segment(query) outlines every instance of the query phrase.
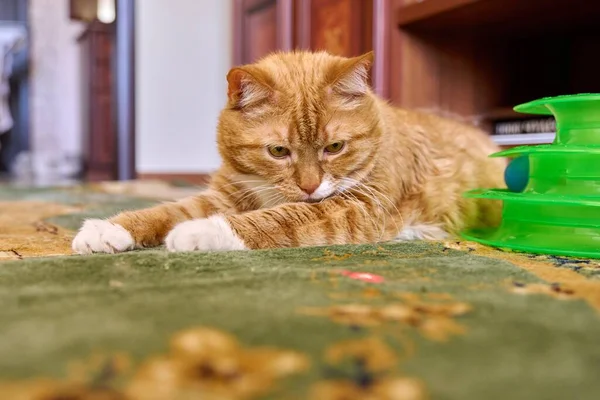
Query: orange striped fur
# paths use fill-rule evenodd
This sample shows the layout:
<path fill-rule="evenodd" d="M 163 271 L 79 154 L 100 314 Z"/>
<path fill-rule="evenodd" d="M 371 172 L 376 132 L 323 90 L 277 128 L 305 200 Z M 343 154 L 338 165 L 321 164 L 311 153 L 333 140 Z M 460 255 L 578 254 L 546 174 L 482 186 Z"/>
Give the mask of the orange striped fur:
<path fill-rule="evenodd" d="M 486 134 L 473 127 L 453 120 L 393 107 L 372 93 L 366 82 L 373 54 L 349 59 L 323 53 L 295 52 L 273 54 L 255 64 L 236 68 L 229 72 L 229 100 L 220 117 L 218 127 L 218 146 L 223 162 L 206 191 L 194 197 L 144 210 L 125 212 L 106 221 L 86 222 L 72 246 L 78 253 L 121 251 L 136 247 L 153 247 L 166 241 L 169 250 L 222 250 L 244 248 L 254 249 L 387 241 L 396 238 L 439 238 L 445 233 L 454 234 L 465 227 L 497 224 L 500 214 L 500 204 L 463 199 L 461 193 L 472 188 L 501 186 L 505 161 L 486 157 L 497 149 Z M 333 142 L 342 146 L 340 153 L 326 151 Z M 268 149 L 290 153 L 280 158 L 273 157 Z M 219 235 L 233 236 L 233 243 Z"/>

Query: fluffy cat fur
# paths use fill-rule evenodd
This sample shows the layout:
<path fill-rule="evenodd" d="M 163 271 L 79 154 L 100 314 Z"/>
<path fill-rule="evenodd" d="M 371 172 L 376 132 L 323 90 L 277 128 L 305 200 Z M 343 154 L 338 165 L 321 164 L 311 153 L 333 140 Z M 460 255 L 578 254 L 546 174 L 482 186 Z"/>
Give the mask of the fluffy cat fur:
<path fill-rule="evenodd" d="M 486 157 L 497 149 L 487 135 L 474 127 L 449 119 L 393 107 L 372 93 L 368 83 L 368 76 L 373 57 L 371 53 L 355 58 L 336 57 L 326 53 L 294 52 L 273 54 L 254 64 L 234 68 L 228 74 L 228 101 L 220 116 L 218 126 L 218 147 L 223 161 L 207 190 L 193 197 L 143 210 L 123 212 L 109 220 L 87 220 L 73 241 L 73 248 L 77 253 L 116 252 L 164 244 L 172 251 L 257 249 L 420 239 L 439 239 L 467 227 L 498 224 L 501 209 L 498 203 L 463 199 L 462 193 L 475 187 L 501 187 L 505 161 Z"/>

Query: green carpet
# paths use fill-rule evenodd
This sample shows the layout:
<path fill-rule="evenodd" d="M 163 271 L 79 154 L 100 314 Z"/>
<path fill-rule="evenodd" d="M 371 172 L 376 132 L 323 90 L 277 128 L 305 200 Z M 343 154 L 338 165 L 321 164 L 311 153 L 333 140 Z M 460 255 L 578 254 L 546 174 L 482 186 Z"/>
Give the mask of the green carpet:
<path fill-rule="evenodd" d="M 593 261 L 501 253 L 468 243 L 415 243 L 202 254 L 170 254 L 160 249 L 118 255 L 27 257 L 16 244 L 4 249 L 0 241 L 0 252 L 18 254 L 17 260 L 0 262 L 0 381 L 0 398 L 11 390 L 41 392 L 22 399 L 94 399 L 157 398 L 155 387 L 181 390 L 181 398 L 400 399 L 597 399 L 600 395 L 600 267 Z M 17 201 L 45 202 L 80 208 L 65 215 L 45 217 L 43 223 L 65 232 L 78 226 L 83 216 L 106 216 L 120 209 L 150 204 L 154 200 L 102 193 L 84 188 L 34 190 L 0 187 L 0 218 Z M 172 339 L 177 332 L 200 327 L 212 328 L 233 335 L 240 344 L 234 351 L 218 351 L 218 343 L 194 354 L 194 348 L 219 333 L 197 332 L 185 347 Z M 175 378 L 149 372 L 149 360 L 163 355 L 163 363 Z M 31 235 L 57 235 L 31 228 Z M 6 226 L 0 226 L 0 235 L 10 236 Z M 72 368 L 76 362 L 87 363 L 88 368 Z M 59 397 L 65 390 L 78 395 Z M 38 379 L 45 377 L 55 379 L 52 384 Z"/>

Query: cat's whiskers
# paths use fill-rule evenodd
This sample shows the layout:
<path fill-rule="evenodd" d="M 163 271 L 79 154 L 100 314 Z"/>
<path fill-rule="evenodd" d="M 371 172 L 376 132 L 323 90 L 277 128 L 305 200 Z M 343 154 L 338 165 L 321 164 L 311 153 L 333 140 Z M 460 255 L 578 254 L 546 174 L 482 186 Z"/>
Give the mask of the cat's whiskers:
<path fill-rule="evenodd" d="M 346 200 L 353 204 L 354 204 L 358 207 L 365 218 L 366 222 L 367 221 L 371 220 L 370 214 L 368 212 L 363 202 L 359 201 L 352 193 L 348 192 L 340 192 L 340 193 L 345 199 Z M 374 224 L 375 228 L 378 225 Z M 381 240 L 381 236 L 380 234 L 380 238 Z M 345 197 L 348 196 L 350 197 Z"/>
<path fill-rule="evenodd" d="M 239 198 L 238 202 L 241 202 L 245 200 L 254 195 L 258 197 L 259 194 L 266 191 L 270 189 L 271 188 L 266 186 L 262 187 L 258 187 L 248 188 L 241 192 L 245 194 L 240 198 Z"/>
<path fill-rule="evenodd" d="M 263 208 L 270 208 L 280 204 L 286 202 L 286 200 L 282 194 L 278 193 L 273 193 L 266 201 L 264 205 L 263 204 Z"/>
<path fill-rule="evenodd" d="M 395 227 L 397 233 L 400 229 L 394 217 L 388 209 L 381 203 L 380 198 L 382 198 L 388 202 L 396 211 L 397 215 L 398 215 L 402 218 L 397 208 L 387 196 L 376 189 L 366 185 L 360 182 L 355 189 L 363 188 L 369 191 L 372 195 L 374 199 L 376 199 L 379 206 L 383 211 L 385 213 L 390 217 Z M 387 225 L 385 225 L 383 229 L 387 228 Z M 386 223 L 384 220 L 384 224 Z"/>
<path fill-rule="evenodd" d="M 285 198 L 274 186 L 269 186 L 256 191 L 255 192 L 261 204 L 260 208 L 268 208 L 267 203 L 269 204 L 275 200 L 279 201 L 279 203 L 283 203 L 287 202 Z M 277 205 L 274 203 L 272 206 Z M 263 195 L 263 193 L 267 193 Z"/>
<path fill-rule="evenodd" d="M 361 190 L 356 186 L 352 189 L 362 195 L 373 201 L 377 209 L 384 211 L 383 213 L 377 213 L 378 215 L 377 225 L 379 225 L 381 229 L 380 230 L 379 240 L 380 242 L 385 234 L 385 230 L 387 219 L 385 213 L 385 209 L 377 199 L 372 195 Z M 382 218 L 383 222 L 380 224 Z"/>
<path fill-rule="evenodd" d="M 270 203 L 275 200 L 282 201 L 280 200 L 284 199 L 282 195 L 278 191 L 274 191 L 272 192 L 267 194 L 266 197 L 262 198 L 263 203 L 262 208 L 267 208 Z"/>
<path fill-rule="evenodd" d="M 391 217 L 396 229 L 399 233 L 399 228 L 394 217 L 386 207 L 382 203 L 379 199 L 380 197 L 392 206 L 395 210 L 397 214 L 402 221 L 402 217 L 398 209 L 391 200 L 391 199 L 380 191 L 373 187 L 367 185 L 362 182 L 356 180 L 351 178 L 343 178 L 342 180 L 352 185 L 351 188 L 371 199 L 376 203 L 377 207 L 381 209 L 385 213 Z M 385 215 L 383 215 L 384 219 L 383 224 L 384 224 L 383 229 L 386 230 L 386 220 Z M 366 190 L 370 193 L 365 193 L 362 189 Z"/>
<path fill-rule="evenodd" d="M 236 185 L 253 184 L 257 183 L 261 183 L 265 184 L 266 183 L 262 180 L 240 180 L 242 181 L 236 180 L 232 180 L 232 182 L 220 186 L 215 189 L 217 190 L 221 190 L 228 187 Z"/>
<path fill-rule="evenodd" d="M 385 194 L 383 192 L 372 186 L 367 186 L 366 184 L 360 183 L 360 184 L 369 189 L 369 191 L 373 192 L 384 199 L 385 201 L 386 199 L 389 205 L 393 208 L 400 219 L 402 225 L 404 225 L 404 220 L 400 211 L 392 200 Z M 398 226 L 395 222 L 395 218 L 393 220 L 396 226 L 397 231 L 399 232 Z"/>
<path fill-rule="evenodd" d="M 265 184 L 257 187 L 248 188 L 241 192 L 245 194 L 235 202 L 233 205 L 237 207 L 240 203 L 254 195 L 254 197 L 255 195 L 260 203 L 261 201 L 259 194 L 261 193 L 272 189 L 273 188 L 269 185 Z"/>

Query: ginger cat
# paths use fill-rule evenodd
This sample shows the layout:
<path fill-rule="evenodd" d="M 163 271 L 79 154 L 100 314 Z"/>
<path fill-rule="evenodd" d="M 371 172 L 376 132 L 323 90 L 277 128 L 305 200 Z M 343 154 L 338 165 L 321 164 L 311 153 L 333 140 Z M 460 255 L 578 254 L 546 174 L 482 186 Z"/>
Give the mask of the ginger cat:
<path fill-rule="evenodd" d="M 294 52 L 273 54 L 254 64 L 233 68 L 228 74 L 228 102 L 221 114 L 218 125 L 218 146 L 223 162 L 207 190 L 193 197 L 143 210 L 124 212 L 107 220 L 86 220 L 73 242 L 73 251 L 83 254 L 98 252 L 111 253 L 165 244 L 169 251 L 195 251 L 257 249 L 340 244 L 355 244 L 394 240 L 441 239 L 466 227 L 497 224 L 502 207 L 498 203 L 463 199 L 462 193 L 475 187 L 502 187 L 505 161 L 486 157 L 497 149 L 488 136 L 480 130 L 456 121 L 393 107 L 373 94 L 368 84 L 368 74 L 373 58 L 372 53 L 354 58 L 337 57 L 326 53 Z"/>

